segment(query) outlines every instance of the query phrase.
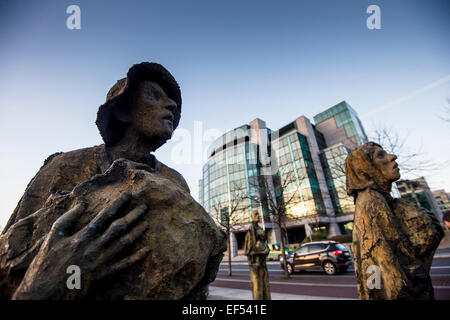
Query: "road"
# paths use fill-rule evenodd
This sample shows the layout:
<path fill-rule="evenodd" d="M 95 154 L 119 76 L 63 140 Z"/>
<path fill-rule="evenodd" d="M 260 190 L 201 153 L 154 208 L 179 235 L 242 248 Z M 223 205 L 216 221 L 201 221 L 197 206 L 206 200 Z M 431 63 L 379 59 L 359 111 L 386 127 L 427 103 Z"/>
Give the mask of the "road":
<path fill-rule="evenodd" d="M 347 272 L 330 276 L 321 271 L 307 271 L 294 274 L 288 280 L 284 278 L 284 273 L 278 261 L 268 261 L 269 280 L 272 292 L 288 294 L 307 295 L 312 296 L 357 299 L 356 282 L 353 266 L 351 266 Z M 225 258 L 220 266 L 217 278 L 210 286 L 250 290 L 249 273 L 248 265 L 245 261 L 233 262 L 232 267 L 233 276 L 229 278 L 228 273 L 227 261 Z M 435 292 L 436 299 L 450 300 L 450 258 L 434 258 L 431 270 L 431 276 Z M 440 253 L 446 253 L 444 250 Z"/>

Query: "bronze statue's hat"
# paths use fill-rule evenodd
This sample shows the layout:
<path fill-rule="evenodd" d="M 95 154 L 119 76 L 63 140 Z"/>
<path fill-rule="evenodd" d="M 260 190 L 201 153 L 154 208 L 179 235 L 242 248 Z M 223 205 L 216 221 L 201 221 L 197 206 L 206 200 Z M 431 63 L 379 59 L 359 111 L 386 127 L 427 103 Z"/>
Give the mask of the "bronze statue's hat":
<path fill-rule="evenodd" d="M 133 65 L 129 70 L 126 78 L 119 79 L 116 83 L 108 92 L 105 103 L 98 109 L 96 124 L 105 143 L 107 144 L 114 144 L 122 134 L 123 126 L 115 116 L 115 112 L 119 109 L 126 109 L 129 105 L 129 96 L 141 81 L 147 80 L 157 82 L 168 96 L 172 100 L 177 104 L 177 111 L 174 116 L 174 130 L 178 125 L 180 120 L 182 103 L 180 87 L 170 72 L 161 65 L 157 63 L 143 62 L 142 63 Z"/>

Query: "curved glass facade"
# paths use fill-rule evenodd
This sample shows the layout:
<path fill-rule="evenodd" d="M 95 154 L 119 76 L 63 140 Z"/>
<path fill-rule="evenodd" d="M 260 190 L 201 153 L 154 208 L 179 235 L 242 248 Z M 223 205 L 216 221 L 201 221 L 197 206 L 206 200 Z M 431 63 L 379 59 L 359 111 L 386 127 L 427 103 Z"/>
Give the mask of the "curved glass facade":
<path fill-rule="evenodd" d="M 353 199 L 346 196 L 345 183 L 345 160 L 348 150 L 346 144 L 355 140 L 360 144 L 365 142 L 365 134 L 356 112 L 344 101 L 314 117 L 317 123 L 332 118 L 336 125 L 313 125 L 306 117 L 300 117 L 275 132 L 267 128 L 264 121 L 257 119 L 228 132 L 214 141 L 208 149 L 208 159 L 203 168 L 203 178 L 199 183 L 199 201 L 214 219 L 221 219 L 233 210 L 232 224 L 237 227 L 233 232 L 242 244 L 242 234 L 250 224 L 250 212 L 257 209 L 264 218 L 264 225 L 270 241 L 280 242 L 280 235 L 275 235 L 274 220 L 269 211 L 267 197 L 271 197 L 276 203 L 285 205 L 287 238 L 297 240 L 305 236 L 306 224 L 312 224 L 316 229 L 327 230 L 330 235 L 339 234 L 353 219 Z M 342 139 L 338 144 L 326 145 L 331 141 Z M 239 191 L 239 199 L 236 203 L 236 191 Z"/>
<path fill-rule="evenodd" d="M 254 210 L 261 210 L 259 203 L 254 201 L 255 194 L 259 195 L 265 193 L 261 193 L 259 181 L 260 171 L 258 164 L 258 145 L 249 141 L 249 126 L 245 125 L 229 132 L 228 132 L 216 140 L 209 149 L 210 157 L 203 168 L 202 190 L 200 190 L 202 197 L 202 204 L 206 211 L 211 212 L 218 207 L 222 209 L 232 208 L 237 205 L 238 207 L 236 214 L 234 215 L 235 223 L 246 223 L 250 221 L 250 213 Z M 238 193 L 243 199 L 238 203 L 233 197 Z"/>

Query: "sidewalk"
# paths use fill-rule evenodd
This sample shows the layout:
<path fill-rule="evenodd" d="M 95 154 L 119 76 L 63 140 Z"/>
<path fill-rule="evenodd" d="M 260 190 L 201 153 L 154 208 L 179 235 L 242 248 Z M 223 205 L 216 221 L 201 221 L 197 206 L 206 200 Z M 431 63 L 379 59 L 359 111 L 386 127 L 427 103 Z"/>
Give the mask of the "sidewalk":
<path fill-rule="evenodd" d="M 208 300 L 252 300 L 252 293 L 250 290 L 236 289 L 220 287 L 210 286 L 209 289 L 209 293 Z M 298 295 L 278 293 L 273 293 L 272 291 L 271 296 L 272 300 L 349 300 L 347 299 L 332 297 L 322 297 L 316 296 Z"/>
<path fill-rule="evenodd" d="M 438 258 L 450 258 L 450 253 L 436 253 L 434 257 L 435 259 Z"/>

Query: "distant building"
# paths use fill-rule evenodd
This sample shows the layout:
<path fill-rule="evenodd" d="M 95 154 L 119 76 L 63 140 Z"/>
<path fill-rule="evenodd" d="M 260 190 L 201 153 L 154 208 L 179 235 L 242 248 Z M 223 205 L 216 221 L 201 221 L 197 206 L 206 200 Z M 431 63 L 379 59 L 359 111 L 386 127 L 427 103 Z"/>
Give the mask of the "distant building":
<path fill-rule="evenodd" d="M 235 255 L 237 248 L 243 248 L 245 233 L 250 225 L 250 214 L 252 210 L 259 210 L 265 228 L 269 242 L 280 242 L 280 236 L 277 232 L 266 203 L 253 201 L 256 195 L 262 198 L 268 195 L 279 201 L 287 202 L 286 198 L 297 194 L 298 200 L 295 204 L 286 208 L 289 218 L 286 223 L 288 243 L 297 243 L 303 240 L 310 225 L 317 231 L 325 232 L 330 236 L 351 232 L 354 212 L 353 199 L 347 196 L 345 188 L 345 158 L 350 150 L 367 142 L 367 138 L 357 113 L 344 101 L 313 117 L 315 125 L 307 117 L 302 116 L 276 131 L 267 128 L 265 122 L 259 118 L 226 133 L 214 141 L 208 150 L 208 159 L 203 168 L 203 178 L 199 183 L 199 201 L 212 216 L 217 219 L 216 209 L 221 215 L 232 206 L 233 186 L 242 186 L 248 198 L 239 205 L 239 222 L 233 223 L 232 242 L 232 250 Z M 280 181 L 290 181 L 283 191 L 284 199 L 280 199 Z M 260 176 L 265 176 L 267 183 L 262 185 Z M 287 176 L 296 178 L 288 180 Z"/>
<path fill-rule="evenodd" d="M 437 190 L 433 191 L 433 194 L 436 200 L 438 205 L 440 208 L 442 212 L 450 210 L 450 194 L 445 191 L 444 189 L 439 189 L 441 190 Z"/>
<path fill-rule="evenodd" d="M 443 221 L 445 226 L 449 229 L 450 229 L 450 194 L 445 191 L 445 190 L 441 189 L 440 190 L 436 190 L 432 192 L 443 214 Z"/>
<path fill-rule="evenodd" d="M 400 194 L 401 198 L 413 202 L 418 208 L 424 208 L 432 212 L 441 223 L 443 222 L 443 214 L 438 203 L 435 198 L 428 185 L 424 177 L 420 177 L 420 178 L 412 180 L 400 180 L 396 182 L 397 188 Z"/>

